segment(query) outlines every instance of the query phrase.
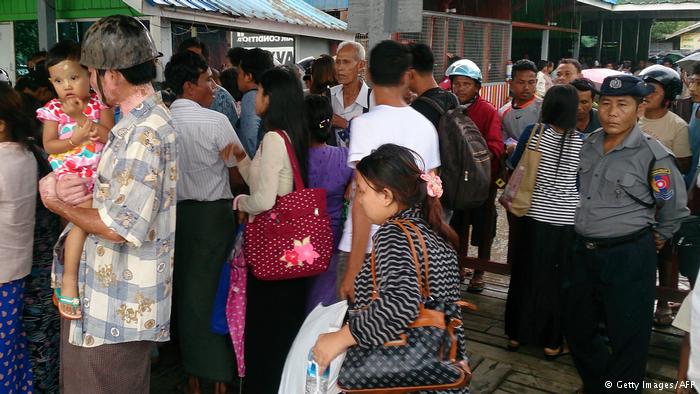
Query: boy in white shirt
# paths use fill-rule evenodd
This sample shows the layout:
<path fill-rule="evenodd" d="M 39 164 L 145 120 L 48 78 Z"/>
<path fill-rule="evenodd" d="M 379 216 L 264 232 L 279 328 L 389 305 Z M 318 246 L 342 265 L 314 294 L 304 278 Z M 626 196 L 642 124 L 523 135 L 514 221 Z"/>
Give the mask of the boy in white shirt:
<path fill-rule="evenodd" d="M 408 72 L 412 62 L 410 51 L 408 47 L 397 42 L 386 40 L 374 47 L 370 53 L 369 74 L 374 85 L 373 89 L 376 105 L 369 112 L 354 119 L 351 126 L 348 166 L 353 167 L 356 163 L 380 146 L 387 143 L 393 143 L 413 150 L 421 157 L 416 159 L 419 166 L 425 171 L 436 170 L 440 165 L 440 158 L 437 132 L 429 120 L 409 106 L 403 98 L 408 86 Z M 377 229 L 372 227 L 368 219 L 361 210 L 353 210 L 354 197 L 339 247 L 338 283 L 340 299 L 354 299 L 354 280 L 361 267 L 366 255 L 371 249 L 370 237 Z"/>

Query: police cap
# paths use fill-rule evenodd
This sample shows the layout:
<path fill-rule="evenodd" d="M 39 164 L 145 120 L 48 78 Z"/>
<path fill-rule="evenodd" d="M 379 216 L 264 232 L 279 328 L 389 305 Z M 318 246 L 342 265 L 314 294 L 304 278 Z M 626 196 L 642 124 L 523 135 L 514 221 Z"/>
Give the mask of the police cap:
<path fill-rule="evenodd" d="M 614 75 L 605 78 L 601 86 L 600 93 L 601 96 L 623 96 L 644 97 L 654 92 L 653 86 L 649 85 L 639 78 L 634 75 Z"/>

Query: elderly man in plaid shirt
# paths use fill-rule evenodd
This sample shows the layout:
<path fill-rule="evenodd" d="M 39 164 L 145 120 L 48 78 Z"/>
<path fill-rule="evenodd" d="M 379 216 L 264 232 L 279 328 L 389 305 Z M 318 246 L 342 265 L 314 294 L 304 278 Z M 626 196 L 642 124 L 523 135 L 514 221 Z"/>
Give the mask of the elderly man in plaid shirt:
<path fill-rule="evenodd" d="M 111 131 L 96 174 L 93 196 L 93 209 L 74 206 L 86 197 L 80 180 L 64 179 L 57 181 L 51 174 L 40 182 L 42 201 L 52 211 L 89 233 L 79 267 L 79 287 L 81 318 L 73 321 L 64 320 L 61 329 L 61 391 L 67 393 L 149 393 L 151 343 L 169 340 L 176 209 L 177 149 L 169 112 L 151 84 L 156 74 L 155 60 L 159 54 L 148 31 L 137 19 L 125 16 L 110 16 L 95 23 L 86 33 L 82 48 L 81 63 L 89 69 L 93 88 L 107 105 L 120 105 L 123 116 Z M 59 284 L 62 272 L 63 244 L 67 228 L 55 248 L 54 281 Z"/>

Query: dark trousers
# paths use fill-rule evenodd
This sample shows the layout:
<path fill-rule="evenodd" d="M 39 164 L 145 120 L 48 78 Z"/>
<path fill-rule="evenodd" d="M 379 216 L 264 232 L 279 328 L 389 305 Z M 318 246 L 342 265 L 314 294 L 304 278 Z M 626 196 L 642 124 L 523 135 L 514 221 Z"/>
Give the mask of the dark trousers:
<path fill-rule="evenodd" d="M 655 276 L 657 256 L 652 235 L 650 230 L 638 239 L 614 246 L 589 249 L 582 237 L 577 236 L 573 261 L 568 270 L 565 281 L 565 335 L 570 345 L 575 363 L 583 381 L 585 393 L 632 392 L 636 390 L 617 388 L 616 381 L 641 383 L 645 375 L 653 314 L 655 294 Z M 611 350 L 605 345 L 599 331 L 599 324 L 602 319 L 606 320 Z M 609 391 L 605 386 L 607 380 L 613 383 Z"/>

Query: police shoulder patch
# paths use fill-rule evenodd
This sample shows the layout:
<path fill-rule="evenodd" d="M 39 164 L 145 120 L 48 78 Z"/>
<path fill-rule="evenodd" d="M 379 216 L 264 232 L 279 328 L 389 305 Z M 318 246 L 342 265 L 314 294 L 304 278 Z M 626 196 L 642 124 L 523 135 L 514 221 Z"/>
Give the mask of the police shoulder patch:
<path fill-rule="evenodd" d="M 653 192 L 654 196 L 656 199 L 668 201 L 672 198 L 674 194 L 674 190 L 671 186 L 671 177 L 672 171 L 668 168 L 655 168 L 651 173 L 651 185 Z"/>

